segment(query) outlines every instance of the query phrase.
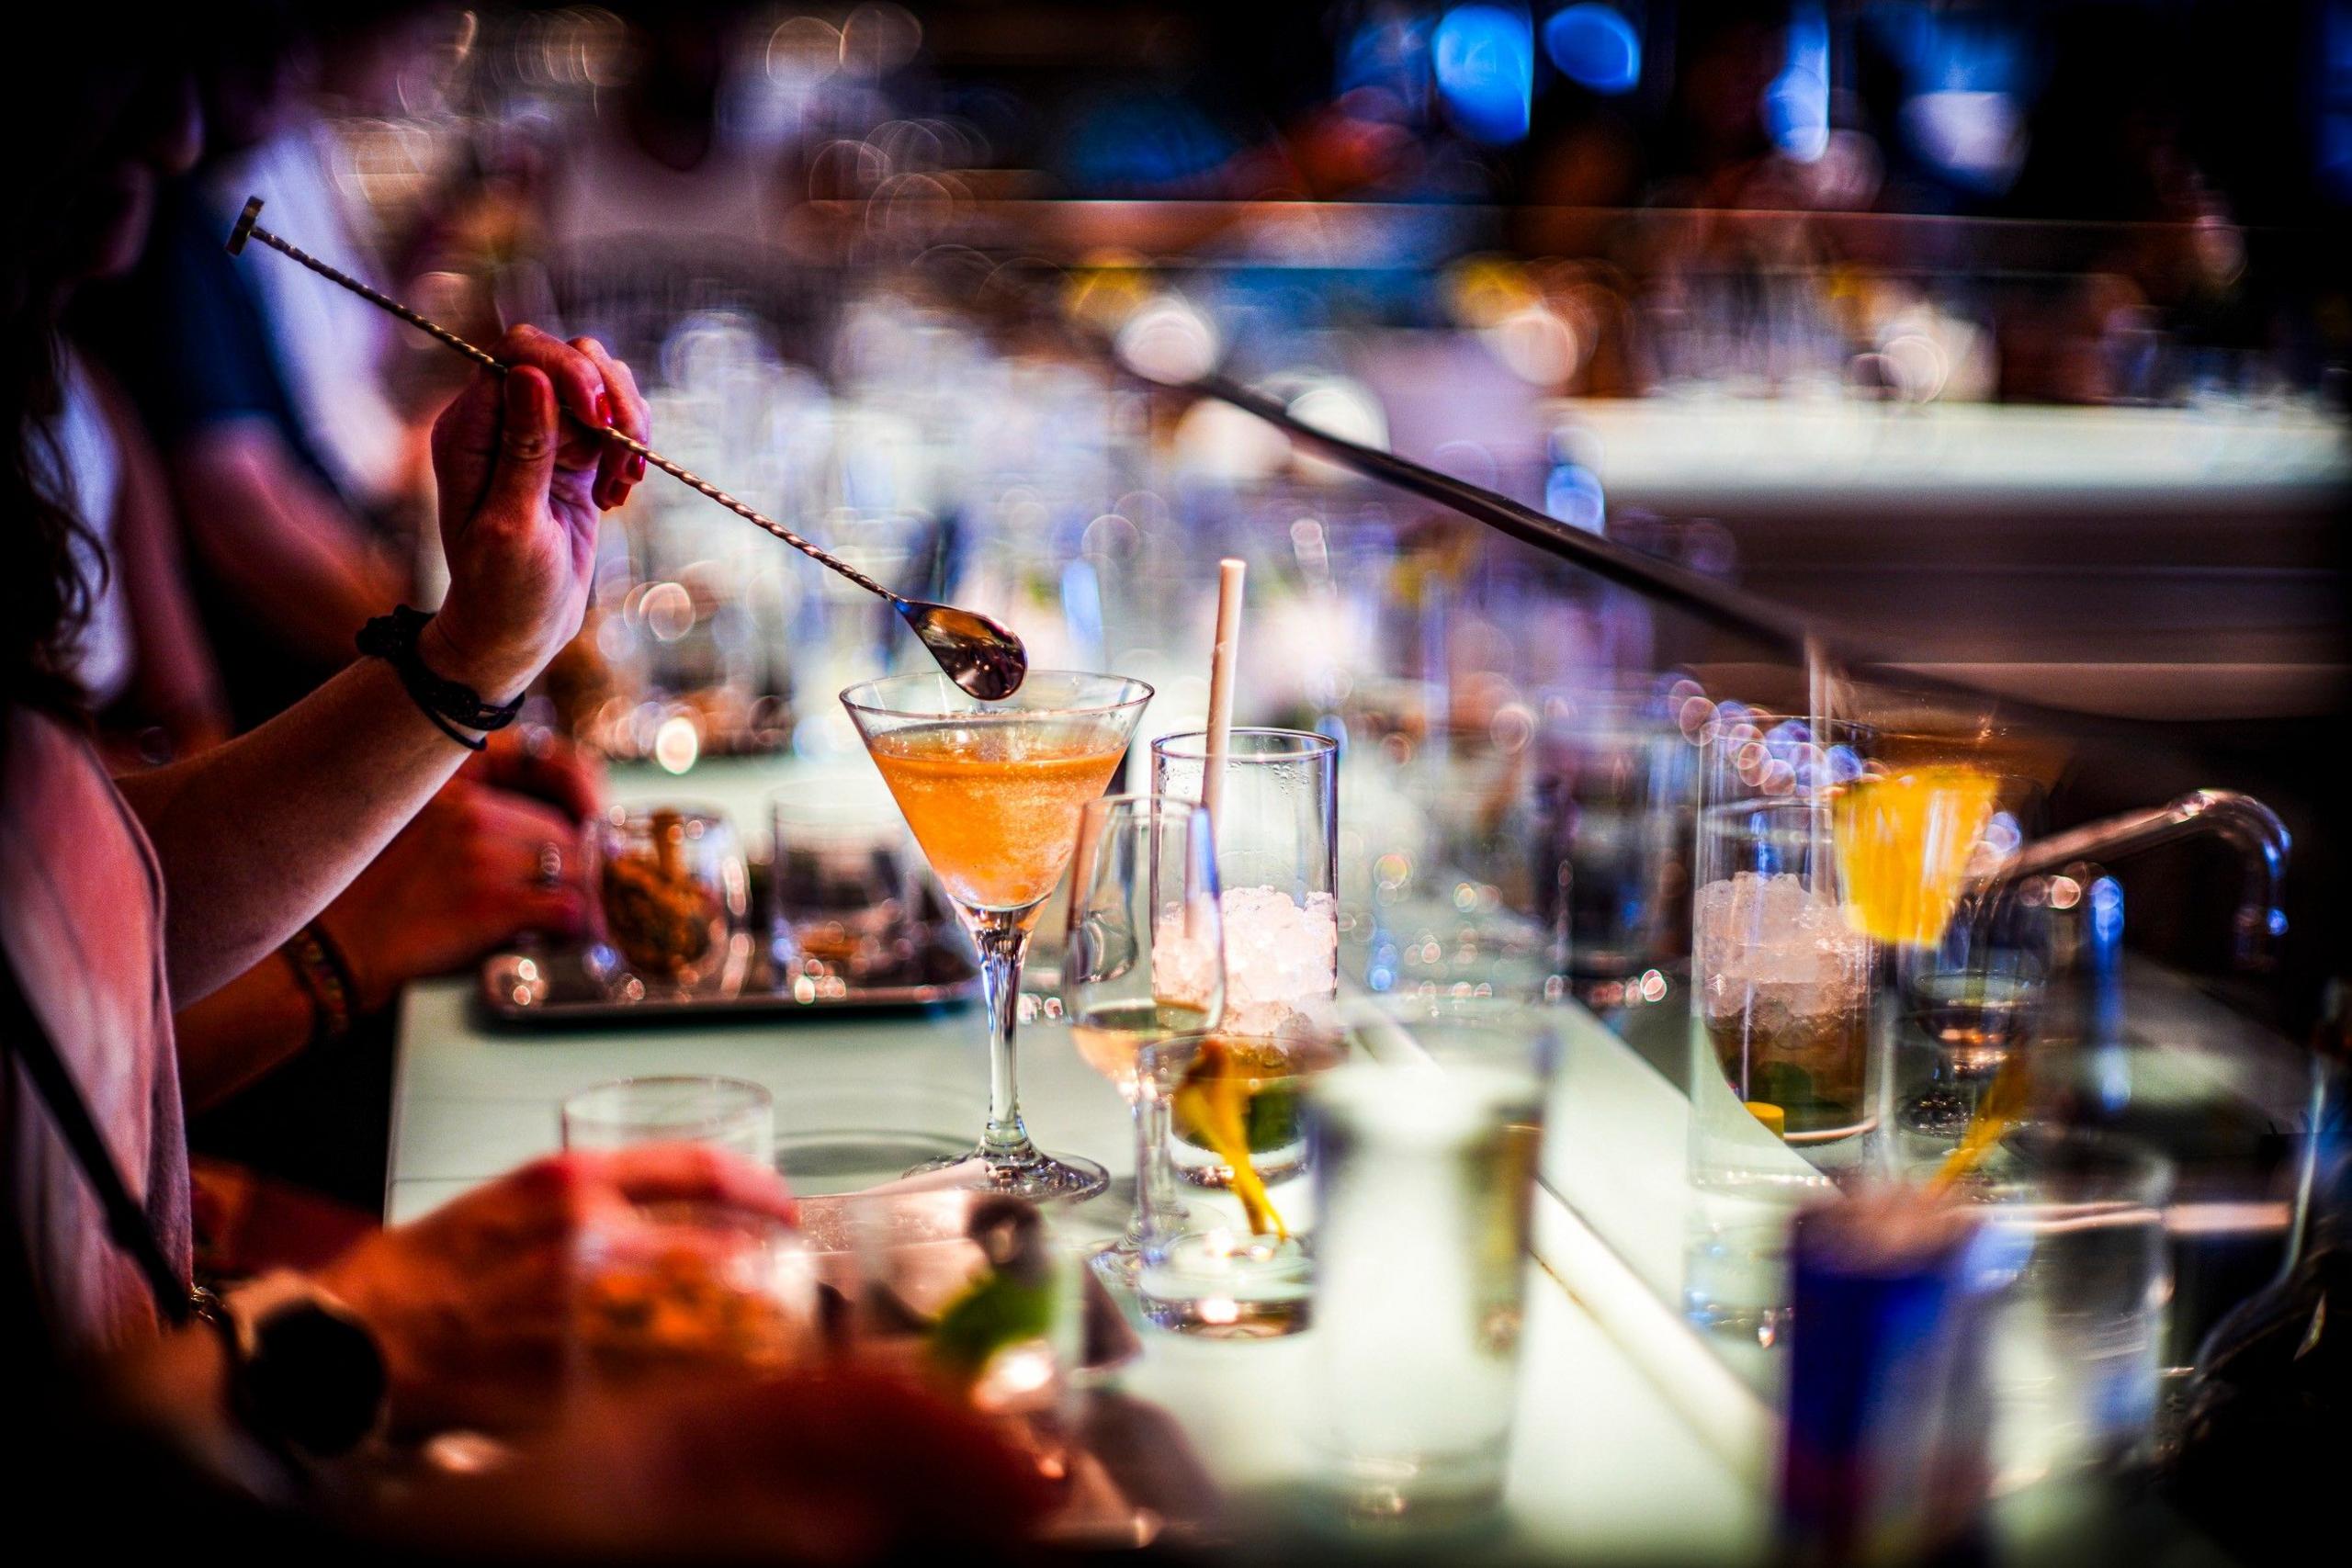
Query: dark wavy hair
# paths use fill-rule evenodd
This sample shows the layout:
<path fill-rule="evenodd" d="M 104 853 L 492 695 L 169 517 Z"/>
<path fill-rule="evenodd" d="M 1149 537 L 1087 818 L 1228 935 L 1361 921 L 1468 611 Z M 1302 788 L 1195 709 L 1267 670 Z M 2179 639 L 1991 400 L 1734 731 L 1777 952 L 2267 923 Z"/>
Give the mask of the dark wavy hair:
<path fill-rule="evenodd" d="M 151 80 L 169 42 L 164 33 L 106 7 L 65 7 L 40 69 L 20 72 L 0 101 L 0 144 L 11 148 L 13 198 L 0 211 L 0 700 L 68 716 L 82 712 L 85 695 L 74 675 L 70 650 L 103 585 L 85 578 L 83 563 L 104 558 L 56 487 L 64 471 L 54 436 L 61 406 L 59 316 L 83 257 L 83 208 L 144 81 Z"/>
<path fill-rule="evenodd" d="M 72 672 L 68 653 L 103 583 L 86 580 L 81 563 L 95 559 L 104 571 L 103 553 L 88 547 L 85 525 L 51 491 L 63 468 L 53 434 L 62 403 L 55 302 L 62 284 L 34 237 L 19 231 L 6 234 L 6 257 L 0 267 L 0 431 L 6 452 L 0 452 L 0 700 L 63 716 L 80 713 L 86 695 Z"/>
<path fill-rule="evenodd" d="M 198 17 L 162 8 L 70 6 L 52 11 L 40 63 L 18 72 L 0 98 L 0 145 L 11 149 L 10 188 L 0 207 L 0 701 L 68 716 L 84 712 L 86 695 L 74 675 L 72 649 L 104 585 L 105 556 L 53 486 L 64 470 L 54 439 L 62 407 L 60 315 L 79 265 L 73 216 L 121 136 L 136 133 L 143 96 L 166 84 L 181 86 L 274 56 L 306 32 L 396 15 L 408 7 L 387 0 L 340 0 L 333 8 L 302 0 L 224 0 Z M 88 562 L 97 562 L 96 581 L 84 575 Z"/>

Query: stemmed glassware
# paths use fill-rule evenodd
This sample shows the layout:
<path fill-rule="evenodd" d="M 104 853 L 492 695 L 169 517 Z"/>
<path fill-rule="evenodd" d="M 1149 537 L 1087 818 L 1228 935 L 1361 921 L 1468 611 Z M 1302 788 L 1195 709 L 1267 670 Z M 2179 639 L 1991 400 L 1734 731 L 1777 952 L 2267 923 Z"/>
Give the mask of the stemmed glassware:
<path fill-rule="evenodd" d="M 1125 1235 L 1096 1256 L 1096 1269 L 1116 1282 L 1132 1282 L 1147 1247 L 1175 1204 L 1164 1148 L 1165 1101 L 1141 1090 L 1137 1059 L 1148 1043 L 1174 1034 L 1216 1028 L 1224 1012 L 1225 966 L 1217 869 L 1207 812 L 1191 801 L 1151 795 L 1116 795 L 1091 802 L 1084 808 L 1075 852 L 1061 994 L 1077 1050 L 1087 1064 L 1111 1079 L 1128 1102 L 1136 1133 L 1136 1206 Z"/>
<path fill-rule="evenodd" d="M 1091 1197 L 1109 1185 L 1101 1166 L 1043 1154 L 1030 1139 L 1019 1111 L 1014 1046 L 1019 971 L 1040 908 L 1057 885 L 1076 841 L 1081 810 L 1114 777 L 1152 688 L 1141 682 L 1105 675 L 1033 670 L 1013 697 L 991 703 L 976 700 L 937 672 L 908 675 L 852 685 L 841 697 L 916 840 L 978 946 L 990 1026 L 990 1102 L 987 1128 L 974 1151 L 920 1168 L 954 1170 L 961 1184 L 1033 1201 Z"/>

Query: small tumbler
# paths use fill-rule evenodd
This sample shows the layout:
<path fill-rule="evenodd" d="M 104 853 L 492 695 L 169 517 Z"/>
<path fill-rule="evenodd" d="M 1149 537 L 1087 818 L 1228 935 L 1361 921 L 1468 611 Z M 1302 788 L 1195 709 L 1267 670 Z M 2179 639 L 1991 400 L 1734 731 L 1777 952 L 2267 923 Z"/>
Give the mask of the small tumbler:
<path fill-rule="evenodd" d="M 871 769 L 861 773 L 812 773 L 770 797 L 772 844 L 768 917 L 771 952 L 783 987 L 805 978 L 854 980 L 905 969 L 916 955 L 922 890 L 916 854 L 902 815 Z"/>
<path fill-rule="evenodd" d="M 724 813 L 710 809 L 666 807 L 611 814 L 602 836 L 598 875 L 603 934 L 595 955 L 616 990 L 637 998 L 650 991 L 703 994 L 740 985 L 749 948 L 741 934 L 748 913 L 748 874 L 739 842 Z"/>
<path fill-rule="evenodd" d="M 699 1076 L 657 1076 L 610 1080 L 566 1097 L 560 1107 L 561 1143 L 566 1149 L 609 1149 L 660 1143 L 688 1142 L 709 1144 L 766 1168 L 774 1164 L 774 1109 L 772 1094 L 761 1085 L 734 1078 Z"/>
<path fill-rule="evenodd" d="M 1317 1153 L 1317 1315 L 1322 1416 L 1342 1520 L 1351 1529 L 1409 1531 L 1474 1529 L 1498 1520 L 1516 1403 L 1530 1216 L 1557 1038 L 1539 1010 L 1448 1010 L 1356 1029 L 1351 1062 L 1315 1082 L 1308 1099 L 1311 1135 Z"/>

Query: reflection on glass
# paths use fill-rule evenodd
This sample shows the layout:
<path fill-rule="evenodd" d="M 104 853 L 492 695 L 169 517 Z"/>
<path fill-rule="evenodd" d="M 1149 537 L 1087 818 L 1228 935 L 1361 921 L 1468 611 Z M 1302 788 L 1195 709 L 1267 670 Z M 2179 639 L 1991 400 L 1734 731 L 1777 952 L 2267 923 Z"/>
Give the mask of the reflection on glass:
<path fill-rule="evenodd" d="M 1175 1036 L 1146 1045 L 1137 1061 L 1140 1090 L 1166 1108 L 1165 1157 L 1198 1190 L 1187 1193 L 1182 1216 L 1171 1219 L 1147 1246 L 1136 1288 L 1146 1318 L 1165 1329 L 1215 1337 L 1273 1337 L 1306 1328 L 1313 1289 L 1314 1155 L 1304 1117 L 1304 1098 L 1312 1081 L 1343 1059 L 1338 1043 L 1328 1035 L 1250 1036 L 1197 1034 Z"/>

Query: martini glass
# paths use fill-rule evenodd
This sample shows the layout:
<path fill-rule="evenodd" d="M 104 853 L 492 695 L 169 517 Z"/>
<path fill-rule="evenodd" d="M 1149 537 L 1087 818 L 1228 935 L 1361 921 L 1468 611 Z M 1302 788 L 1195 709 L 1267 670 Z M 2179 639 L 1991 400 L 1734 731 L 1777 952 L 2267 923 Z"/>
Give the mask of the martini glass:
<path fill-rule="evenodd" d="M 1030 1200 L 1089 1198 L 1107 1188 L 1107 1175 L 1094 1163 L 1045 1155 L 1031 1142 L 1019 1112 L 1014 1042 L 1020 968 L 1033 926 L 1073 852 L 1083 806 L 1105 791 L 1153 689 L 1141 682 L 1104 675 L 1033 670 L 1012 697 L 992 703 L 975 699 L 936 672 L 864 682 L 843 691 L 842 699 L 932 868 L 975 940 L 990 1023 L 990 1101 L 987 1128 L 975 1150 L 917 1168 L 952 1170 L 967 1186 Z"/>

